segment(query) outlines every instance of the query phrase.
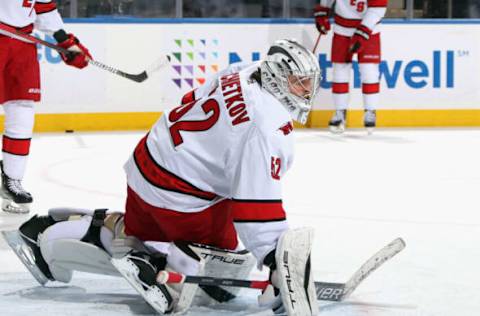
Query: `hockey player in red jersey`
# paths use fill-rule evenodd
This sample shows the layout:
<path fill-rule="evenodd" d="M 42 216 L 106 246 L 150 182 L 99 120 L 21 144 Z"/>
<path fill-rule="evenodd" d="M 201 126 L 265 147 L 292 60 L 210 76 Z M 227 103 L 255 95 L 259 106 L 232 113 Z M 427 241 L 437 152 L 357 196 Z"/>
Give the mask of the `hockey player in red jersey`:
<path fill-rule="evenodd" d="M 5 113 L 5 124 L 2 149 L 3 159 L 0 163 L 2 181 L 0 193 L 3 199 L 2 208 L 5 212 L 22 213 L 29 213 L 29 206 L 33 200 L 32 195 L 23 188 L 22 183 L 28 158 L 34 123 L 34 103 L 40 101 L 41 96 L 39 64 L 37 58 L 37 49 L 35 44 L 26 42 L 3 35 L 0 30 L 0 102 Z M 61 56 L 65 63 L 76 68 L 83 68 L 87 66 L 90 55 L 88 51 L 78 40 L 74 35 L 65 33 L 62 20 L 57 10 L 55 1 L 49 0 L 1 0 L 0 5 L 0 24 L 29 34 L 35 29 L 52 34 L 61 47 L 71 50 L 73 54 Z"/>
<path fill-rule="evenodd" d="M 271 283 L 259 298 L 260 304 L 281 313 L 298 316 L 316 315 L 318 311 L 310 261 L 313 229 L 289 229 L 282 203 L 281 180 L 293 162 L 293 120 L 305 123 L 314 97 L 319 86 L 320 70 L 315 56 L 296 41 L 279 40 L 272 44 L 264 61 L 247 64 L 234 64 L 208 79 L 205 84 L 183 96 L 180 106 L 165 112 L 148 133 L 138 144 L 125 166 L 128 187 L 125 215 L 103 210 L 51 209 L 48 216 L 35 216 L 21 226 L 18 233 L 34 252 L 35 263 L 24 263 L 41 284 L 51 280 L 69 282 L 73 270 L 123 275 L 151 306 L 160 313 L 184 311 L 191 303 L 197 288 L 193 285 L 184 285 L 181 289 L 156 283 L 158 272 L 169 269 L 185 274 L 237 278 L 247 278 L 255 258 L 258 266 L 269 266 Z M 218 301 L 230 300 L 235 294 L 232 289 L 208 286 L 201 290 Z M 74 220 L 70 220 L 72 215 L 82 215 Z"/>
<path fill-rule="evenodd" d="M 349 85 L 351 76 L 352 60 L 353 55 L 357 55 L 361 76 L 364 110 L 364 126 L 370 131 L 376 126 L 376 108 L 378 103 L 380 88 L 379 79 L 379 64 L 381 60 L 380 29 L 380 23 L 386 12 L 387 0 L 321 0 L 319 4 L 315 6 L 314 13 L 316 26 L 319 32 L 324 35 L 331 29 L 329 17 L 334 5 L 334 33 L 331 54 L 333 66 L 333 76 L 332 89 L 334 102 L 336 110 L 329 124 L 332 132 L 343 132 L 345 128 L 346 116 L 349 100 Z"/>

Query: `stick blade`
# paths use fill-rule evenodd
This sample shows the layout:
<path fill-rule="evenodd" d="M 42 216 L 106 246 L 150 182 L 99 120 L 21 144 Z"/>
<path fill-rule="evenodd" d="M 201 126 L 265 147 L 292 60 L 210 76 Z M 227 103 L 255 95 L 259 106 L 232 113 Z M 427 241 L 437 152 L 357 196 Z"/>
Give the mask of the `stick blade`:
<path fill-rule="evenodd" d="M 391 242 L 387 245 L 381 249 L 365 262 L 355 273 L 345 285 L 344 295 L 343 299 L 347 298 L 358 286 L 363 280 L 367 278 L 370 274 L 376 270 L 386 262 L 392 258 L 406 247 L 405 241 L 401 238 L 397 238 Z"/>
<path fill-rule="evenodd" d="M 345 284 L 343 283 L 316 282 L 315 282 L 316 295 L 318 300 L 335 301 L 340 301 L 343 299 L 345 290 Z"/>
<path fill-rule="evenodd" d="M 397 238 L 381 249 L 366 261 L 352 276 L 346 283 L 315 282 L 316 293 L 318 300 L 335 301 L 342 301 L 349 297 L 352 292 L 356 289 L 363 280 L 387 261 L 403 250 L 406 246 L 405 241 L 401 238 Z"/>
<path fill-rule="evenodd" d="M 162 55 L 162 56 L 149 66 L 146 70 L 141 73 L 136 75 L 132 74 L 124 73 L 125 77 L 131 80 L 139 83 L 143 82 L 153 75 L 152 74 L 156 72 L 164 67 L 169 64 L 170 60 L 170 57 L 166 55 Z"/>
<path fill-rule="evenodd" d="M 143 82 L 148 79 L 148 75 L 146 71 L 141 72 L 143 73 L 137 74 L 133 74 L 123 73 L 122 75 L 126 78 L 136 82 L 139 83 Z"/>

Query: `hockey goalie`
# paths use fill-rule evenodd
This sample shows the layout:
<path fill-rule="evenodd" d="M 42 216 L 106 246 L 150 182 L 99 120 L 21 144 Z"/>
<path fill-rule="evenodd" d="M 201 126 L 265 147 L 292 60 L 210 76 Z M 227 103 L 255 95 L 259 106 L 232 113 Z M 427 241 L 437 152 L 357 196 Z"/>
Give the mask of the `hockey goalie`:
<path fill-rule="evenodd" d="M 165 113 L 139 143 L 125 166 L 128 187 L 125 214 L 105 210 L 92 210 L 61 208 L 50 209 L 47 216 L 34 216 L 8 237 L 11 246 L 41 284 L 51 281 L 69 282 L 74 270 L 123 276 L 132 286 L 159 314 L 187 311 L 196 295 L 223 303 L 236 297 L 237 293 L 232 287 L 164 284 L 156 281 L 161 271 L 174 271 L 187 275 L 223 277 L 242 279 L 247 277 L 254 265 L 270 269 L 268 286 L 259 297 L 260 305 L 277 313 L 299 316 L 317 315 L 319 311 L 312 274 L 310 254 L 313 241 L 313 228 L 289 229 L 282 203 L 281 180 L 293 162 L 293 120 L 305 124 L 319 84 L 320 70 L 315 56 L 295 40 L 278 40 L 270 47 L 264 60 L 247 64 L 234 64 L 213 76 L 200 87 L 184 95 L 179 106 Z"/>

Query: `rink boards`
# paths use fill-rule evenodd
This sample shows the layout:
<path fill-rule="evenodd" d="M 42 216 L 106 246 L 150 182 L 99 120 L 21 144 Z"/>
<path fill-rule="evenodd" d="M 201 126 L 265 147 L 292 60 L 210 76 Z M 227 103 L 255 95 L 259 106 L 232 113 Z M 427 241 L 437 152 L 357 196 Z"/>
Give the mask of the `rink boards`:
<path fill-rule="evenodd" d="M 157 119 L 161 112 L 178 104 L 181 95 L 202 83 L 210 75 L 234 62 L 261 59 L 271 42 L 281 38 L 295 38 L 312 49 L 318 34 L 311 20 L 253 20 L 223 19 L 205 20 L 195 19 L 173 20 L 107 19 L 103 20 L 74 20 L 66 28 L 77 35 L 97 60 L 127 72 L 140 73 L 161 54 L 170 54 L 173 62 L 144 83 L 138 84 L 93 67 L 80 71 L 63 65 L 58 55 L 49 48 L 39 47 L 38 51 L 42 67 L 43 101 L 37 106 L 36 131 L 146 129 Z M 480 22 L 476 20 L 457 22 L 421 20 L 412 22 L 388 21 L 382 27 L 381 99 L 378 109 L 378 125 L 388 127 L 433 126 L 480 126 L 480 84 L 477 75 L 480 71 Z M 324 76 L 308 127 L 325 127 L 333 108 L 333 102 L 330 91 L 332 76 L 330 57 L 331 35 L 321 38 L 317 54 Z M 362 115 L 362 97 L 358 65 L 354 64 L 351 86 L 351 105 L 350 126 L 360 126 Z M 50 39 L 41 34 L 36 34 L 42 38 Z"/>

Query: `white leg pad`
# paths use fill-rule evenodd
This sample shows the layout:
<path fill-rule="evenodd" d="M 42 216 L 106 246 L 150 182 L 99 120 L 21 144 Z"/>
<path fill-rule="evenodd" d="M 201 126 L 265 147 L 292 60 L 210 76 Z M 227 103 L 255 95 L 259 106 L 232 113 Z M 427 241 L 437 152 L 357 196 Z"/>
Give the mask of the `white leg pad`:
<path fill-rule="evenodd" d="M 198 245 L 191 246 L 194 250 L 205 262 L 204 274 L 207 276 L 223 278 L 243 279 L 247 279 L 251 271 L 256 264 L 256 260 L 250 252 L 246 251 L 231 251 Z M 201 295 L 202 303 L 209 304 L 228 301 L 229 297 L 234 298 L 241 289 L 233 287 L 220 287 L 220 290 L 211 292 L 207 295 Z M 204 293 L 205 289 L 199 293 Z M 223 289 L 226 293 L 222 293 Z"/>
<path fill-rule="evenodd" d="M 62 282 L 69 282 L 73 271 L 79 271 L 91 273 L 116 276 L 120 276 L 116 268 L 114 268 L 110 261 L 111 257 L 107 252 L 94 245 L 76 240 L 70 239 L 62 239 L 54 241 L 50 246 L 52 253 L 52 258 L 49 263 L 49 267 L 55 279 Z"/>

